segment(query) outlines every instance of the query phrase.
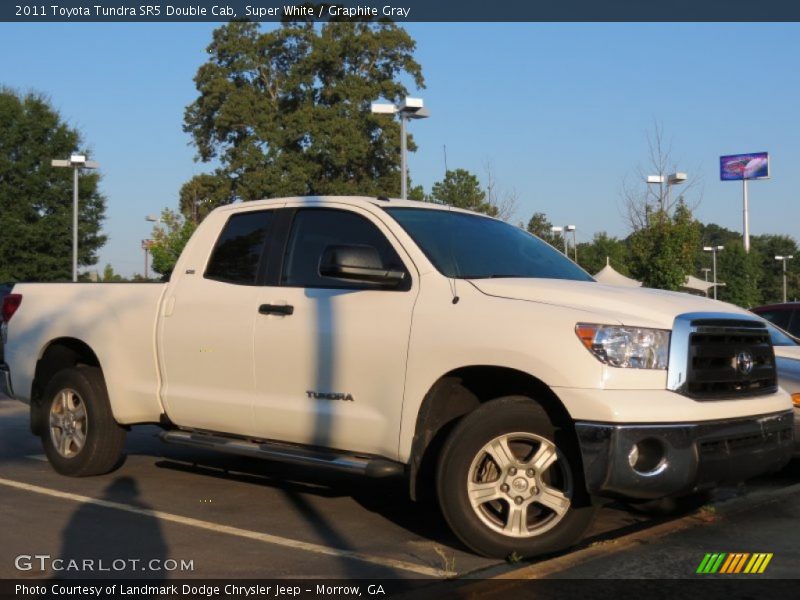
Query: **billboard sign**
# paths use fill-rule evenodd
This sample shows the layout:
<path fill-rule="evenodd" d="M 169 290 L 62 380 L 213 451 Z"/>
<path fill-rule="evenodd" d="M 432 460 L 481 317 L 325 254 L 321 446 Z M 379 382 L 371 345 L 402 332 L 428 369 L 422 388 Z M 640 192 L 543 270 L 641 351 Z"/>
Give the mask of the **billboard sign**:
<path fill-rule="evenodd" d="M 722 156 L 720 158 L 720 179 L 724 181 L 753 179 L 762 179 L 769 178 L 769 156 L 767 152 Z"/>

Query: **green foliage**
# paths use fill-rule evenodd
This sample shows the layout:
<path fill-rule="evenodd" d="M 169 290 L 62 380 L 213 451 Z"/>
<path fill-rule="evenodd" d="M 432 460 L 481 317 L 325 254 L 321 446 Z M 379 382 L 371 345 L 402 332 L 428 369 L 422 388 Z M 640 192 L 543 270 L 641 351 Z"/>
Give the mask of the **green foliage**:
<path fill-rule="evenodd" d="M 758 252 L 745 253 L 741 240 L 737 240 L 728 243 L 717 255 L 717 278 L 719 282 L 724 282 L 725 286 L 718 288 L 718 299 L 738 305 L 744 308 L 749 308 L 761 304 L 761 295 L 759 290 L 760 268 L 760 257 Z"/>
<path fill-rule="evenodd" d="M 630 271 L 632 276 L 642 282 L 645 287 L 673 290 L 679 290 L 685 281 L 686 275 L 693 273 L 696 255 L 699 249 L 700 233 L 699 223 L 694 220 L 691 212 L 684 202 L 679 201 L 671 214 L 665 210 L 647 210 L 646 226 L 633 232 L 628 239 L 630 250 Z"/>
<path fill-rule="evenodd" d="M 732 242 L 741 241 L 742 236 L 740 232 L 733 231 L 714 223 L 700 224 L 700 230 L 701 242 L 703 246 L 724 246 Z"/>
<path fill-rule="evenodd" d="M 498 207 L 486 200 L 486 192 L 482 189 L 477 176 L 464 169 L 447 170 L 444 179 L 433 184 L 431 192 L 431 201 L 446 204 L 458 208 L 470 210 L 486 214 L 490 216 L 498 216 Z"/>
<path fill-rule="evenodd" d="M 182 186 L 179 193 L 179 211 L 187 219 L 197 223 L 201 222 L 213 208 L 230 203 L 233 199 L 231 195 L 231 184 L 227 177 L 207 174 L 201 174 L 195 176 Z"/>
<path fill-rule="evenodd" d="M 625 242 L 609 235 L 605 232 L 600 232 L 595 234 L 592 242 L 578 244 L 578 264 L 591 274 L 597 273 L 609 262 L 613 268 L 621 274 L 628 275 L 629 250 Z"/>
<path fill-rule="evenodd" d="M 760 276 L 759 281 L 760 303 L 783 302 L 783 268 L 782 261 L 775 260 L 775 256 L 792 256 L 796 258 L 786 261 L 787 277 L 787 300 L 791 300 L 797 297 L 800 290 L 800 254 L 797 243 L 791 237 L 783 235 L 765 234 L 751 237 L 751 252 L 756 255 Z"/>
<path fill-rule="evenodd" d="M 197 226 L 192 220 L 186 219 L 177 212 L 166 209 L 161 214 L 161 223 L 154 227 L 152 235 L 153 242 L 150 249 L 152 257 L 152 269 L 163 276 L 168 277 L 171 273 L 183 249 Z"/>
<path fill-rule="evenodd" d="M 425 193 L 424 189 L 422 185 L 417 185 L 409 189 L 407 194 L 407 198 L 411 200 L 422 201 L 427 201 L 427 197 Z"/>
<path fill-rule="evenodd" d="M 526 230 L 553 246 L 561 250 L 563 247 L 563 240 L 560 234 L 552 232 L 552 224 L 548 219 L 545 213 L 541 212 L 535 212 L 532 216 L 527 225 Z"/>
<path fill-rule="evenodd" d="M 72 152 L 85 151 L 79 132 L 67 126 L 45 98 L 34 94 L 20 95 L 9 89 L 0 88 L 0 233 L 0 281 L 48 281 L 71 280 L 72 254 L 73 169 L 52 168 L 50 160 L 68 158 Z M 105 213 L 105 199 L 98 190 L 99 175 L 94 171 L 85 171 L 79 179 L 79 266 L 96 265 L 97 252 L 108 239 L 100 232 Z"/>
<path fill-rule="evenodd" d="M 398 120 L 388 115 L 372 115 L 369 104 L 381 98 L 397 103 L 409 92 L 401 80 L 411 80 L 418 88 L 425 87 L 420 65 L 413 58 L 415 43 L 405 30 L 393 23 L 329 22 L 318 27 L 306 22 L 285 23 L 277 29 L 262 33 L 257 23 L 233 22 L 218 27 L 208 48 L 209 59 L 194 76 L 199 96 L 185 111 L 184 128 L 192 137 L 202 162 L 217 160 L 221 165 L 211 177 L 217 180 L 211 203 L 236 199 L 248 200 L 280 196 L 331 194 L 399 195 L 400 131 Z M 409 150 L 416 148 L 409 139 Z"/>
<path fill-rule="evenodd" d="M 110 264 L 106 264 L 101 279 L 101 281 L 105 283 L 112 282 L 122 282 L 126 281 L 123 277 L 115 272 L 113 268 Z"/>

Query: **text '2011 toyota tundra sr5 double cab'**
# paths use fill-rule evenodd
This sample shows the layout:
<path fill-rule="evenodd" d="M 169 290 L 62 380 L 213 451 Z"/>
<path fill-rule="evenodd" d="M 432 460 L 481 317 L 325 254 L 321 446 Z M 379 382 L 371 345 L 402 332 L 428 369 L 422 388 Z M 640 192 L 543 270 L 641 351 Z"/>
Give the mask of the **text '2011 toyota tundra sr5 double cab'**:
<path fill-rule="evenodd" d="M 434 488 L 447 523 L 468 547 L 487 556 L 532 555 L 566 547 L 580 539 L 591 519 L 594 496 L 641 500 L 687 496 L 725 482 L 736 482 L 781 467 L 791 457 L 793 431 L 791 398 L 777 386 L 773 349 L 763 322 L 736 307 L 685 294 L 603 286 L 553 248 L 521 229 L 488 217 L 433 204 L 368 198 L 313 197 L 257 201 L 218 208 L 206 218 L 184 249 L 168 284 L 20 284 L 5 301 L 6 362 L 1 379 L 14 396 L 30 404 L 32 432 L 40 436 L 51 465 L 61 474 L 81 476 L 105 473 L 118 464 L 129 425 L 160 423 L 165 441 L 379 476 L 406 475 L 412 496 Z"/>

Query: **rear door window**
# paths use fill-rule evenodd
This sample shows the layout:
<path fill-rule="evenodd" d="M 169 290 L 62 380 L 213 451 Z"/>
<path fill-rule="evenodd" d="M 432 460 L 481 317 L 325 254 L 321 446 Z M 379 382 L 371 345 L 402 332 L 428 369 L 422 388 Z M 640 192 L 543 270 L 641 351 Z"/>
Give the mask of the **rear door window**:
<path fill-rule="evenodd" d="M 264 252 L 265 245 L 273 219 L 274 211 L 257 211 L 235 214 L 231 216 L 219 236 L 204 274 L 205 278 L 240 285 L 253 285 L 257 283 L 259 270 Z"/>

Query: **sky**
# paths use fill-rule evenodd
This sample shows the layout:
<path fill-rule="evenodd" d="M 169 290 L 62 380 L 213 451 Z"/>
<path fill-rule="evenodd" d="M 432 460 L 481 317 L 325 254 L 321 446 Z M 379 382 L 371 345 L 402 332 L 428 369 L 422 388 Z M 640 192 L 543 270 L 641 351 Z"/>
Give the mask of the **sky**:
<path fill-rule="evenodd" d="M 621 197 L 622 182 L 636 183 L 638 168 L 647 168 L 647 134 L 660 122 L 677 168 L 697 183 L 689 202 L 698 202 L 696 217 L 740 232 L 742 228 L 742 191 L 739 182 L 719 182 L 719 155 L 761 151 L 770 151 L 772 179 L 750 183 L 751 234 L 774 233 L 798 237 L 800 180 L 800 159 L 800 78 L 796 75 L 800 49 L 800 24 L 564 24 L 412 23 L 405 26 L 417 43 L 416 59 L 422 65 L 426 88 L 410 92 L 424 99 L 432 117 L 411 123 L 410 130 L 419 148 L 408 160 L 412 180 L 428 189 L 445 174 L 445 150 L 448 168 L 466 168 L 485 180 L 488 164 L 498 187 L 518 197 L 514 222 L 527 221 L 534 212 L 543 212 L 557 225 L 576 224 L 579 243 L 602 231 L 622 238 L 629 233 Z M 198 96 L 192 79 L 205 58 L 214 23 L 0 23 L 0 86 L 45 94 L 67 122 L 80 130 L 102 174 L 101 189 L 108 199 L 105 229 L 110 241 L 100 252 L 98 271 L 108 264 L 125 276 L 144 270 L 141 240 L 150 236 L 151 226 L 144 217 L 175 206 L 182 183 L 211 167 L 196 161 L 190 138 L 182 129 L 184 108 Z"/>

